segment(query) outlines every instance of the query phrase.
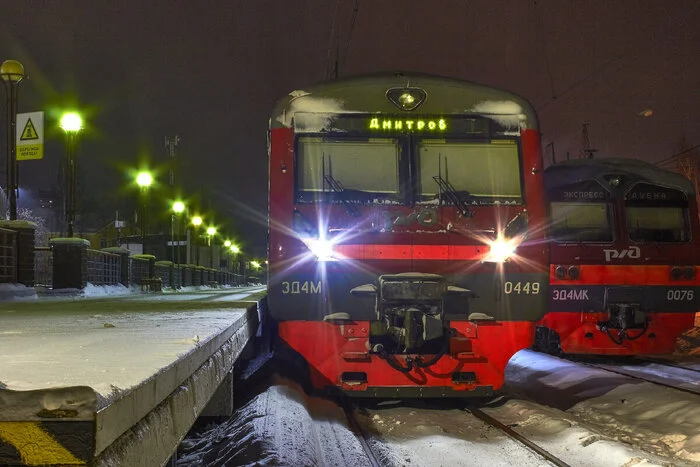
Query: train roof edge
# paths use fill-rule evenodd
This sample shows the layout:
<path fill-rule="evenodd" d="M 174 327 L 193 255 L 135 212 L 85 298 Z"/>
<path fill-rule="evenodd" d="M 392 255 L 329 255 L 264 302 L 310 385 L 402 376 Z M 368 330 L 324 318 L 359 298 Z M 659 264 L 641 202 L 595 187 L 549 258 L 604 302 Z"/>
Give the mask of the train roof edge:
<path fill-rule="evenodd" d="M 640 181 L 651 182 L 677 188 L 689 194 L 695 194 L 694 186 L 686 177 L 679 173 L 660 168 L 648 162 L 631 158 L 609 157 L 607 158 L 579 159 L 565 160 L 549 166 L 545 170 L 545 184 L 548 190 L 558 186 L 585 180 L 600 179 L 606 175 L 613 174 L 630 175 L 636 177 Z M 552 176 L 556 174 L 556 179 Z"/>
<path fill-rule="evenodd" d="M 539 129 L 539 124 L 535 110 L 528 100 L 514 93 L 498 88 L 462 79 L 418 72 L 384 72 L 355 75 L 319 83 L 300 90 L 295 90 L 278 100 L 270 119 L 270 128 L 287 128 L 292 126 L 294 112 L 337 113 L 369 113 L 405 114 L 409 116 L 416 113 L 442 115 L 474 113 L 484 115 L 519 116 L 521 129 Z M 378 100 L 375 93 L 369 101 L 367 89 L 375 88 L 384 97 L 386 90 L 398 87 L 417 87 L 425 90 L 427 95 L 424 103 L 415 111 L 400 110 L 387 99 Z M 456 99 L 453 92 L 455 88 L 463 90 L 471 89 L 479 92 L 471 96 L 466 94 L 460 99 Z"/>

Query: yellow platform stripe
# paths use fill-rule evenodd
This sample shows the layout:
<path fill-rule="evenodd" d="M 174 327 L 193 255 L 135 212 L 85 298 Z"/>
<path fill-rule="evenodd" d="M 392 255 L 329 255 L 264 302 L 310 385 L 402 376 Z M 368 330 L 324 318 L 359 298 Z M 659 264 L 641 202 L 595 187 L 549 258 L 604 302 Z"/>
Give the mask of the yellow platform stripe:
<path fill-rule="evenodd" d="M 20 454 L 23 463 L 27 465 L 65 464 L 86 465 L 85 461 L 77 458 L 63 446 L 49 433 L 43 429 L 40 422 L 0 422 L 0 439 L 15 447 Z"/>

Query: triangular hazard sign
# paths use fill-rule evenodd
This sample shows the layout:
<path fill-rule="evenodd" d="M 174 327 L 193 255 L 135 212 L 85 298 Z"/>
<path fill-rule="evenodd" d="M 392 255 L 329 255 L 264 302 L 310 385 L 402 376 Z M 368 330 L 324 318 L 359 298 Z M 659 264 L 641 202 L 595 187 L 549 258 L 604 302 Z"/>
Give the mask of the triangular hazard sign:
<path fill-rule="evenodd" d="M 23 130 L 21 135 L 20 140 L 24 141 L 25 140 L 31 140 L 40 139 L 31 120 L 29 118 Z"/>

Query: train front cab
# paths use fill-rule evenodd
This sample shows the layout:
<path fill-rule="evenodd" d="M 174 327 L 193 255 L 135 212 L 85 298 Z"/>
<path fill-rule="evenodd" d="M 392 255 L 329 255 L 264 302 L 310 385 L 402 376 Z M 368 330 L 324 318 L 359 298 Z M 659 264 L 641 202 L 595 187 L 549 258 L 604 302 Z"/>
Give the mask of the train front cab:
<path fill-rule="evenodd" d="M 585 168 L 585 161 L 569 167 L 549 167 L 545 173 L 551 220 L 550 230 L 551 248 L 549 311 L 537 328 L 536 349 L 570 354 L 615 355 L 621 356 L 666 354 L 674 352 L 677 338 L 693 325 L 700 298 L 700 284 L 697 274 L 700 246 L 696 200 L 691 185 L 679 175 L 659 170 L 638 161 L 607 163 L 603 160 L 589 163 L 594 167 Z M 574 171 L 592 179 L 566 183 Z"/>
<path fill-rule="evenodd" d="M 353 397 L 425 397 L 488 396 L 502 385 L 505 367 L 512 354 L 533 344 L 535 323 L 546 312 L 548 252 L 541 227 L 545 221 L 541 155 L 535 119 L 522 115 L 511 118 L 517 127 L 526 122 L 516 137 L 501 126 L 510 117 L 499 115 L 497 122 L 477 115 L 457 116 L 445 111 L 447 104 L 462 112 L 478 103 L 483 87 L 466 87 L 460 82 L 412 77 L 410 89 L 405 78 L 371 79 L 326 87 L 292 100 L 297 112 L 305 106 L 303 100 L 340 98 L 350 113 L 324 114 L 323 133 L 310 134 L 304 119 L 318 121 L 322 119 L 297 113 L 289 119 L 291 105 L 283 103 L 282 118 L 274 119 L 270 134 L 270 275 L 267 294 L 272 318 L 278 323 L 279 343 L 306 362 L 314 388 L 336 388 Z M 402 113 L 391 100 L 394 92 L 418 88 L 430 97 L 417 114 Z M 352 113 L 355 100 L 362 107 L 375 100 L 374 114 Z M 500 247 L 507 251 L 500 260 L 490 260 Z M 530 226 L 533 231 L 527 241 L 521 240 Z M 489 99 L 502 91 L 488 90 Z M 505 93 L 497 101 L 514 99 Z"/>

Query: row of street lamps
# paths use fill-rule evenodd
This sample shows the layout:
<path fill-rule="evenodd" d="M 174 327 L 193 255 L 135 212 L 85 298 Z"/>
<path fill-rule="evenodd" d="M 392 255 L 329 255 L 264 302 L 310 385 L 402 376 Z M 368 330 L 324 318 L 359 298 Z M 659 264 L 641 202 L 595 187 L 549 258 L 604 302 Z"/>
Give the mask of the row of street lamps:
<path fill-rule="evenodd" d="M 20 83 L 25 79 L 25 71 L 22 64 L 15 60 L 6 60 L 0 66 L 0 76 L 5 89 L 6 97 L 7 133 L 6 137 L 7 149 L 6 165 L 7 175 L 6 186 L 9 203 L 10 220 L 17 220 L 17 204 L 18 172 L 16 153 L 16 125 L 18 92 Z M 68 237 L 74 237 L 76 195 L 77 137 L 83 128 L 83 120 L 77 112 L 67 112 L 60 117 L 59 125 L 66 135 L 67 155 L 65 163 L 66 186 L 65 209 L 65 221 Z M 143 251 L 145 254 L 148 223 L 148 197 L 150 188 L 154 182 L 154 176 L 147 170 L 137 173 L 136 182 L 141 191 L 142 211 L 141 227 Z M 175 260 L 175 224 L 186 209 L 185 202 L 175 201 L 172 205 L 171 230 L 171 241 L 174 262 Z M 199 264 L 199 228 L 203 222 L 202 216 L 195 216 L 190 219 L 194 230 L 195 262 Z M 206 229 L 207 244 L 210 248 L 210 267 L 213 267 L 213 256 L 211 252 L 212 238 L 218 233 L 215 227 L 211 226 Z M 229 240 L 225 240 L 224 245 L 232 255 L 240 254 L 240 249 Z M 177 260 L 179 264 L 179 247 Z"/>
<path fill-rule="evenodd" d="M 147 220 L 148 212 L 148 196 L 149 190 L 154 182 L 153 175 L 147 171 L 141 171 L 136 176 L 136 183 L 141 188 L 142 206 L 142 223 L 141 228 L 143 249 L 145 254 L 148 222 Z M 179 265 L 179 247 L 177 250 L 177 259 L 176 256 L 176 241 L 176 231 L 179 238 L 179 222 L 180 217 L 186 210 L 186 204 L 182 201 L 178 200 L 173 202 L 171 208 L 172 212 L 171 221 L 171 237 L 172 257 Z M 192 259 L 199 265 L 199 229 L 204 221 L 201 216 L 196 215 L 191 218 L 190 222 L 193 227 L 194 233 L 194 254 Z M 207 245 L 210 249 L 210 267 L 213 267 L 213 256 L 211 248 L 212 238 L 217 234 L 217 230 L 214 226 L 210 226 L 206 229 L 207 239 Z M 240 248 L 229 240 L 224 240 L 224 246 L 230 252 L 235 255 L 240 254 Z"/>

